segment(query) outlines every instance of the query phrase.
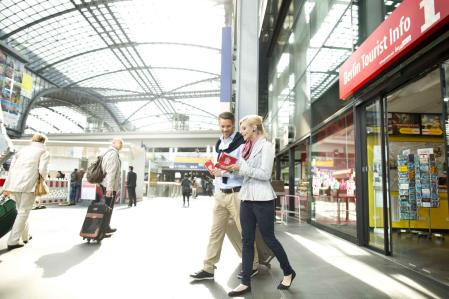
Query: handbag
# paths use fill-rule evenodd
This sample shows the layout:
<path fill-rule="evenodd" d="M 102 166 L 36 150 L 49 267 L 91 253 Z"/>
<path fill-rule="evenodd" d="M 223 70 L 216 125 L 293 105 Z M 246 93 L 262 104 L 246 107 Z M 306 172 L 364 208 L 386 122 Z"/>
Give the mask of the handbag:
<path fill-rule="evenodd" d="M 35 189 L 35 195 L 37 196 L 41 196 L 46 195 L 49 193 L 49 189 L 44 179 L 41 174 L 38 174 L 38 178 Z"/>

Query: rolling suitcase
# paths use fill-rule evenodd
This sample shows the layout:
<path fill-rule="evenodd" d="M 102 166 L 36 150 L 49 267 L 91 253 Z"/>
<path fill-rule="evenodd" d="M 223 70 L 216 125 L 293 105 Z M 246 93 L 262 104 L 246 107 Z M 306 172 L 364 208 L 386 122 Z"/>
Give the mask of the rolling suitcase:
<path fill-rule="evenodd" d="M 102 201 L 93 201 L 89 206 L 87 212 L 83 225 L 81 229 L 80 236 L 89 243 L 91 240 L 95 240 L 99 243 L 102 239 L 106 237 L 106 230 L 111 215 L 112 209 L 108 206 Z"/>
<path fill-rule="evenodd" d="M 6 234 L 11 230 L 17 215 L 17 211 L 15 201 L 11 199 L 8 197 L 2 197 L 4 196 L 0 197 L 0 238 L 4 236 Z"/>

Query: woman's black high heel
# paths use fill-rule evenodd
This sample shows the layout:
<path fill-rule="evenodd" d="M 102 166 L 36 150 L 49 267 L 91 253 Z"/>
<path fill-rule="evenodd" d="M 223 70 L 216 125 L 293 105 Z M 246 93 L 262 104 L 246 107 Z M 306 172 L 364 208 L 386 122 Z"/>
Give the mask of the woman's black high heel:
<path fill-rule="evenodd" d="M 289 285 L 286 285 L 282 284 L 282 280 L 280 283 L 277 288 L 277 289 L 284 290 L 288 290 L 292 284 L 294 279 L 296 276 L 295 270 L 294 272 L 293 270 L 292 275 L 291 281 Z"/>

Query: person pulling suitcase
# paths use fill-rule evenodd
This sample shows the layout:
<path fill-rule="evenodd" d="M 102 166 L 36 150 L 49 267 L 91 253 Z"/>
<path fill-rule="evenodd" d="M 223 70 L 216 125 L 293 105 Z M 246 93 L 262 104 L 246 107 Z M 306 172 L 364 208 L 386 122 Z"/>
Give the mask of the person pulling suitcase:
<path fill-rule="evenodd" d="M 102 199 L 104 198 L 105 204 L 111 209 L 110 213 L 105 213 L 105 233 L 108 234 L 113 233 L 118 229 L 110 227 L 110 222 L 117 192 L 120 186 L 120 178 L 121 162 L 119 152 L 123 147 L 124 143 L 122 139 L 117 137 L 113 139 L 111 146 L 102 155 L 97 158 L 97 160 L 88 167 L 86 175 L 87 180 L 91 183 L 97 183 L 101 189 Z M 97 195 L 97 202 L 99 199 Z"/>

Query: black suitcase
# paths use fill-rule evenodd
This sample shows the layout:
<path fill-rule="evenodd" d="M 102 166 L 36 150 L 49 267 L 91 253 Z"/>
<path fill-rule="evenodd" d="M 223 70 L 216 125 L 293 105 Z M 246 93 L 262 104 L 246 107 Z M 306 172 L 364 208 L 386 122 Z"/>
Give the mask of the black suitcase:
<path fill-rule="evenodd" d="M 99 243 L 106 235 L 106 231 L 110 217 L 113 210 L 102 201 L 93 201 L 89 206 L 87 212 L 83 225 L 81 229 L 80 235 L 84 240 L 86 239 L 89 244 L 91 240 L 95 240 Z"/>
<path fill-rule="evenodd" d="M 12 228 L 14 222 L 17 215 L 17 211 L 15 201 L 9 198 L 10 197 L 5 197 L 1 196 L 0 199 L 0 238 L 7 234 Z"/>

